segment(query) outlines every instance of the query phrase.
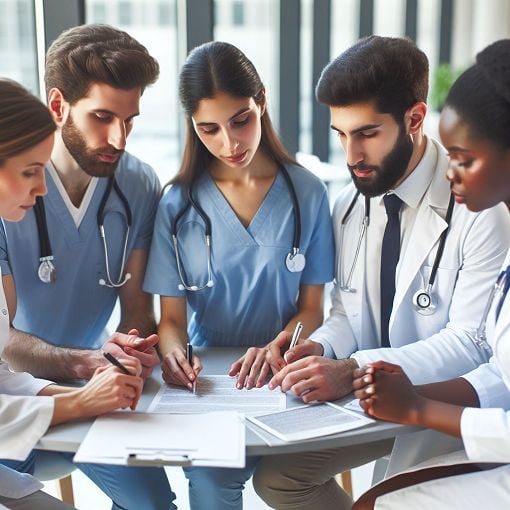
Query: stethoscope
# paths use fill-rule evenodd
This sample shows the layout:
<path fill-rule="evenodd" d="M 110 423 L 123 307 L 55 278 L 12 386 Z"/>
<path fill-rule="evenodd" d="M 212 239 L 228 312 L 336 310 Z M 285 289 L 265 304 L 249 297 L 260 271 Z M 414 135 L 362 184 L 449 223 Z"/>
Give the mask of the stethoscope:
<path fill-rule="evenodd" d="M 477 347 L 487 350 L 490 356 L 492 353 L 492 349 L 487 340 L 486 335 L 486 326 L 489 313 L 496 299 L 499 299 L 496 310 L 496 321 L 505 297 L 508 291 L 508 287 L 510 286 L 509 271 L 502 271 L 499 275 L 491 290 L 478 327 L 474 337 L 473 342 Z"/>
<path fill-rule="evenodd" d="M 131 278 L 131 274 L 127 273 L 123 276 L 125 265 L 127 250 L 127 246 L 130 230 L 132 223 L 132 213 L 127 199 L 116 182 L 114 175 L 108 179 L 107 186 L 100 203 L 97 215 L 97 223 L 102 240 L 105 258 L 106 274 L 107 280 L 101 278 L 98 282 L 100 285 L 112 288 L 117 288 L 122 286 Z M 105 206 L 111 194 L 113 188 L 121 200 L 126 214 L 126 229 L 121 266 L 117 281 L 113 280 L 110 273 L 109 260 L 104 224 L 105 214 Z M 42 197 L 37 197 L 34 209 L 37 226 L 40 248 L 40 253 L 38 273 L 39 279 L 44 283 L 52 283 L 56 281 L 57 272 L 53 262 L 54 258 L 52 252 L 48 231 L 44 202 Z"/>
<path fill-rule="evenodd" d="M 181 282 L 178 286 L 178 290 L 199 291 L 208 288 L 213 287 L 211 255 L 211 245 L 212 227 L 210 219 L 193 195 L 193 181 L 187 188 L 187 202 L 176 215 L 171 223 L 171 235 L 175 253 L 178 274 Z M 185 278 L 184 271 L 182 267 L 177 238 L 178 224 L 181 219 L 191 206 L 201 218 L 205 226 L 205 230 L 204 234 L 207 256 L 207 279 L 205 283 L 199 284 L 188 283 Z M 291 250 L 287 255 L 285 261 L 287 269 L 291 272 L 302 272 L 306 263 L 305 255 L 300 253 L 301 227 L 301 222 L 300 209 L 295 189 L 290 177 L 286 168 L 282 166 L 281 169 L 292 200 L 294 217 L 294 232 Z"/>
<path fill-rule="evenodd" d="M 443 253 L 447 235 L 452 217 L 454 204 L 454 195 L 451 193 L 445 220 L 447 224 L 447 228 L 441 234 L 438 248 L 428 283 L 425 287 L 417 291 L 413 296 L 412 300 L 415 310 L 422 315 L 430 315 L 434 313 L 437 305 L 432 293 L 432 289 L 435 281 L 439 264 Z M 342 248 L 340 252 L 339 269 L 339 286 L 341 291 L 349 293 L 354 293 L 357 291 L 351 285 L 353 275 L 358 259 L 362 243 L 369 225 L 370 215 L 370 198 L 365 196 L 365 207 L 364 216 L 361 224 L 359 237 L 352 265 L 346 281 L 344 282 L 342 265 L 343 245 L 345 225 L 358 199 L 361 192 L 357 191 L 341 221 L 340 230 L 340 245 Z"/>

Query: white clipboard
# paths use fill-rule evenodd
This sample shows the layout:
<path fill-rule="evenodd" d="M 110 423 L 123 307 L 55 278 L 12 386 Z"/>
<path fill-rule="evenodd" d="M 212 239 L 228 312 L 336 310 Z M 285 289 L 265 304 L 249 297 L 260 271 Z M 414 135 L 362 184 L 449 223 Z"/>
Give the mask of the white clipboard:
<path fill-rule="evenodd" d="M 74 458 L 75 462 L 112 464 L 117 465 L 158 466 L 169 465 L 192 466 L 228 467 L 240 468 L 245 467 L 245 427 L 238 412 L 217 412 L 202 414 L 162 414 L 115 412 L 97 418 L 89 430 Z"/>

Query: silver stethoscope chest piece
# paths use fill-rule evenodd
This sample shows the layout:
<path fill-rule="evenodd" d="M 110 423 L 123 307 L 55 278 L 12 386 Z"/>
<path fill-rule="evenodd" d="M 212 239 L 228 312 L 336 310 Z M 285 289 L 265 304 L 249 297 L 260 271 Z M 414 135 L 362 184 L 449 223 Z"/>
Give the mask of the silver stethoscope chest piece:
<path fill-rule="evenodd" d="M 433 286 L 429 284 L 426 289 L 421 289 L 416 292 L 413 297 L 413 304 L 416 310 L 423 315 L 431 315 L 435 312 L 436 308 L 436 304 L 433 299 L 431 292 Z"/>
<path fill-rule="evenodd" d="M 54 283 L 56 280 L 56 269 L 52 262 L 53 258 L 52 256 L 48 257 L 44 257 L 40 258 L 40 264 L 38 270 L 38 275 L 40 280 L 44 283 Z"/>
<path fill-rule="evenodd" d="M 182 291 L 186 290 L 195 292 L 210 288 L 214 286 L 212 267 L 212 255 L 211 251 L 212 235 L 212 225 L 209 217 L 193 194 L 193 181 L 187 186 L 187 199 L 186 203 L 177 213 L 171 223 L 171 235 L 176 259 L 177 269 L 180 281 L 177 288 Z M 191 283 L 186 277 L 179 250 L 178 233 L 178 226 L 181 219 L 185 214 L 191 208 L 200 216 L 205 226 L 205 239 L 207 262 L 207 279 L 199 283 Z M 292 200 L 294 216 L 294 232 L 291 251 L 286 255 L 285 261 L 285 265 L 288 271 L 295 273 L 304 271 L 306 263 L 305 255 L 301 253 L 299 248 L 301 239 L 301 222 L 300 209 L 296 191 L 286 168 L 282 166 L 281 170 Z"/>
<path fill-rule="evenodd" d="M 293 251 L 287 255 L 286 260 L 286 265 L 287 269 L 291 272 L 302 272 L 304 269 L 306 264 L 306 260 L 304 255 L 298 252 Z"/>

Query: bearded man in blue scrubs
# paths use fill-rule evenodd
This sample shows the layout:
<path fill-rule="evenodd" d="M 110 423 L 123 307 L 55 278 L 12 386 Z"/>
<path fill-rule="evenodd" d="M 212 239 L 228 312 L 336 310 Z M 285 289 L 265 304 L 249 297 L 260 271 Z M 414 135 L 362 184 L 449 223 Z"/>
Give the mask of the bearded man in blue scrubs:
<path fill-rule="evenodd" d="M 50 161 L 46 167 L 47 196 L 18 223 L 5 223 L 0 231 L 0 260 L 7 303 L 17 303 L 17 311 L 3 355 L 13 370 L 30 372 L 37 377 L 60 380 L 90 377 L 98 367 L 107 363 L 102 354 L 102 350 L 121 357 L 138 357 L 144 368 L 143 376 L 147 377 L 159 360 L 155 348 L 157 340 L 151 295 L 141 291 L 160 188 L 159 180 L 151 167 L 125 152 L 126 140 L 139 113 L 139 102 L 144 89 L 156 81 L 159 74 L 159 65 L 143 46 L 126 33 L 105 25 L 85 25 L 68 30 L 59 36 L 48 50 L 45 77 L 48 106 L 58 128 Z M 113 500 L 113 509 L 170 509 L 175 496 L 171 491 L 163 469 L 149 468 L 144 469 L 86 464 L 78 466 Z M 105 328 L 118 297 L 120 302 L 121 318 L 117 333 L 106 341 Z M 17 470 L 32 470 L 35 454 Z"/>

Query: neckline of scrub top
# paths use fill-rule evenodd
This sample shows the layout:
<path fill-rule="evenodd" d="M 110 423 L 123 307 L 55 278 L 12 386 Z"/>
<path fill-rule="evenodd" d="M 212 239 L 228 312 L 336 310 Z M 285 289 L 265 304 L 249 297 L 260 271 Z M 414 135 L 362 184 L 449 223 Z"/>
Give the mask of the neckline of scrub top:
<path fill-rule="evenodd" d="M 277 203 L 282 200 L 282 192 L 287 192 L 286 187 L 281 174 L 281 170 L 279 170 L 273 182 L 247 228 L 245 227 L 211 176 L 209 172 L 204 172 L 204 188 L 211 198 L 211 203 L 220 213 L 225 222 L 238 237 L 240 241 L 248 242 L 251 244 L 259 244 L 256 239 L 258 234 Z M 214 224 L 211 229 L 214 231 Z"/>
<path fill-rule="evenodd" d="M 63 230 L 69 242 L 75 244 L 87 239 L 91 229 L 97 229 L 97 210 L 102 197 L 106 188 L 107 182 L 107 178 L 99 178 L 91 199 L 79 227 L 77 227 L 73 218 L 50 173 L 46 168 L 46 177 L 48 192 L 44 199 L 45 207 L 52 210 L 54 216 L 61 222 Z M 53 228 L 48 220 L 48 230 L 50 233 Z"/>

